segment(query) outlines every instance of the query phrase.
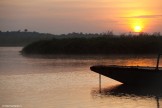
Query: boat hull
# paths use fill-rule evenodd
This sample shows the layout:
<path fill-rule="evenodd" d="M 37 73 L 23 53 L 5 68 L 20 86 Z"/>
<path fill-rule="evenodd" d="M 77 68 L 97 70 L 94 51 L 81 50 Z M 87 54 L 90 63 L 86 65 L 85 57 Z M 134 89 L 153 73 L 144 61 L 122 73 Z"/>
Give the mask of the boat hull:
<path fill-rule="evenodd" d="M 105 76 L 113 79 L 120 82 L 125 84 L 138 85 L 156 85 L 154 84 L 158 85 L 162 83 L 162 70 L 155 70 L 155 68 L 150 68 L 146 69 L 145 67 L 145 69 L 141 67 L 129 66 L 131 67 L 127 66 L 93 66 L 89 68 L 91 69 L 91 70 L 97 73 L 101 74 Z"/>

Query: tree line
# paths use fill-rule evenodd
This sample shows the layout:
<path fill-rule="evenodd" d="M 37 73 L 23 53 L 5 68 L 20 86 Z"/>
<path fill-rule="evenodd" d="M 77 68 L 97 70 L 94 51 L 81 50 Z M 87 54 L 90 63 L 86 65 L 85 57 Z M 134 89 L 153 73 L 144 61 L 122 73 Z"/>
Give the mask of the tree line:
<path fill-rule="evenodd" d="M 161 32 L 157 32 L 150 34 L 142 32 L 137 34 L 132 32 L 126 33 L 122 33 L 118 35 L 116 35 L 112 32 L 114 31 L 108 31 L 101 33 L 81 33 L 83 32 L 78 33 L 74 32 L 66 34 L 55 34 L 43 33 L 35 32 L 35 31 L 33 32 L 29 31 L 26 29 L 22 30 L 24 31 L 19 30 L 15 31 L 4 31 L 6 32 L 0 31 L 0 46 L 25 46 L 33 42 L 41 40 L 49 40 L 53 38 L 59 39 L 72 38 L 89 38 L 106 37 L 127 37 L 150 36 L 154 36 L 156 37 L 161 36 L 160 33 Z"/>
<path fill-rule="evenodd" d="M 158 35 L 147 35 L 142 34 L 134 36 L 125 35 L 123 36 L 105 35 L 94 37 L 87 38 L 83 37 L 62 38 L 55 38 L 48 40 L 43 40 L 32 43 L 23 48 L 22 53 L 25 54 L 153 54 L 162 53 L 162 36 Z"/>

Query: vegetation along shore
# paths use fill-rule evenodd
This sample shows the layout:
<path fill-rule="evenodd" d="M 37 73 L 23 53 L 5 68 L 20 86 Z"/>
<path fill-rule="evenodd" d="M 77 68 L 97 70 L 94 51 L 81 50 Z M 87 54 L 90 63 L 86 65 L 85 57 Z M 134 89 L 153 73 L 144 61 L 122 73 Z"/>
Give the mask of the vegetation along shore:
<path fill-rule="evenodd" d="M 67 38 L 55 38 L 47 40 L 42 40 L 34 42 L 24 47 L 21 52 L 25 55 L 36 54 L 44 54 L 42 55 L 49 54 L 154 54 L 161 53 L 162 51 L 162 37 L 160 34 L 160 33 L 149 34 L 145 33 L 140 33 L 137 35 L 128 34 L 128 35 L 123 34 L 121 35 L 113 35 L 112 31 L 107 33 L 98 35 L 92 34 L 95 35 L 88 38 L 87 39 L 86 34 L 81 34 L 85 36 L 81 36 L 83 37 L 78 36 Z"/>

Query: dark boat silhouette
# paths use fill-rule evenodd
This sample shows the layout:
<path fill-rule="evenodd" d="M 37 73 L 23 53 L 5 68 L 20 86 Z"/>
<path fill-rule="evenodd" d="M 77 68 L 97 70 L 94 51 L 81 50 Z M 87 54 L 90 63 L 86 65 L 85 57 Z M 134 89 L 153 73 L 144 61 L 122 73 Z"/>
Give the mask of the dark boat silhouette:
<path fill-rule="evenodd" d="M 113 79 L 128 85 L 159 85 L 157 86 L 161 85 L 162 87 L 162 69 L 160 66 L 159 68 L 159 63 L 160 55 L 162 54 L 159 54 L 157 59 L 157 63 L 156 67 L 149 67 L 133 66 L 125 66 L 109 65 L 107 66 L 103 65 L 99 65 L 90 67 L 91 70 L 95 72 L 105 76 Z"/>

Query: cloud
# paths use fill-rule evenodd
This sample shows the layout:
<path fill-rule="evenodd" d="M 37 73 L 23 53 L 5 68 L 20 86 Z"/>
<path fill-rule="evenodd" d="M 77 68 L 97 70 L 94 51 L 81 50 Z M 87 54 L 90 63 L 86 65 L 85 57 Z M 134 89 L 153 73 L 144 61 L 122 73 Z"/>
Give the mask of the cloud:
<path fill-rule="evenodd" d="M 141 16 L 136 16 L 124 17 L 119 17 L 122 18 L 157 18 L 162 17 L 162 15 L 139 15 Z"/>

